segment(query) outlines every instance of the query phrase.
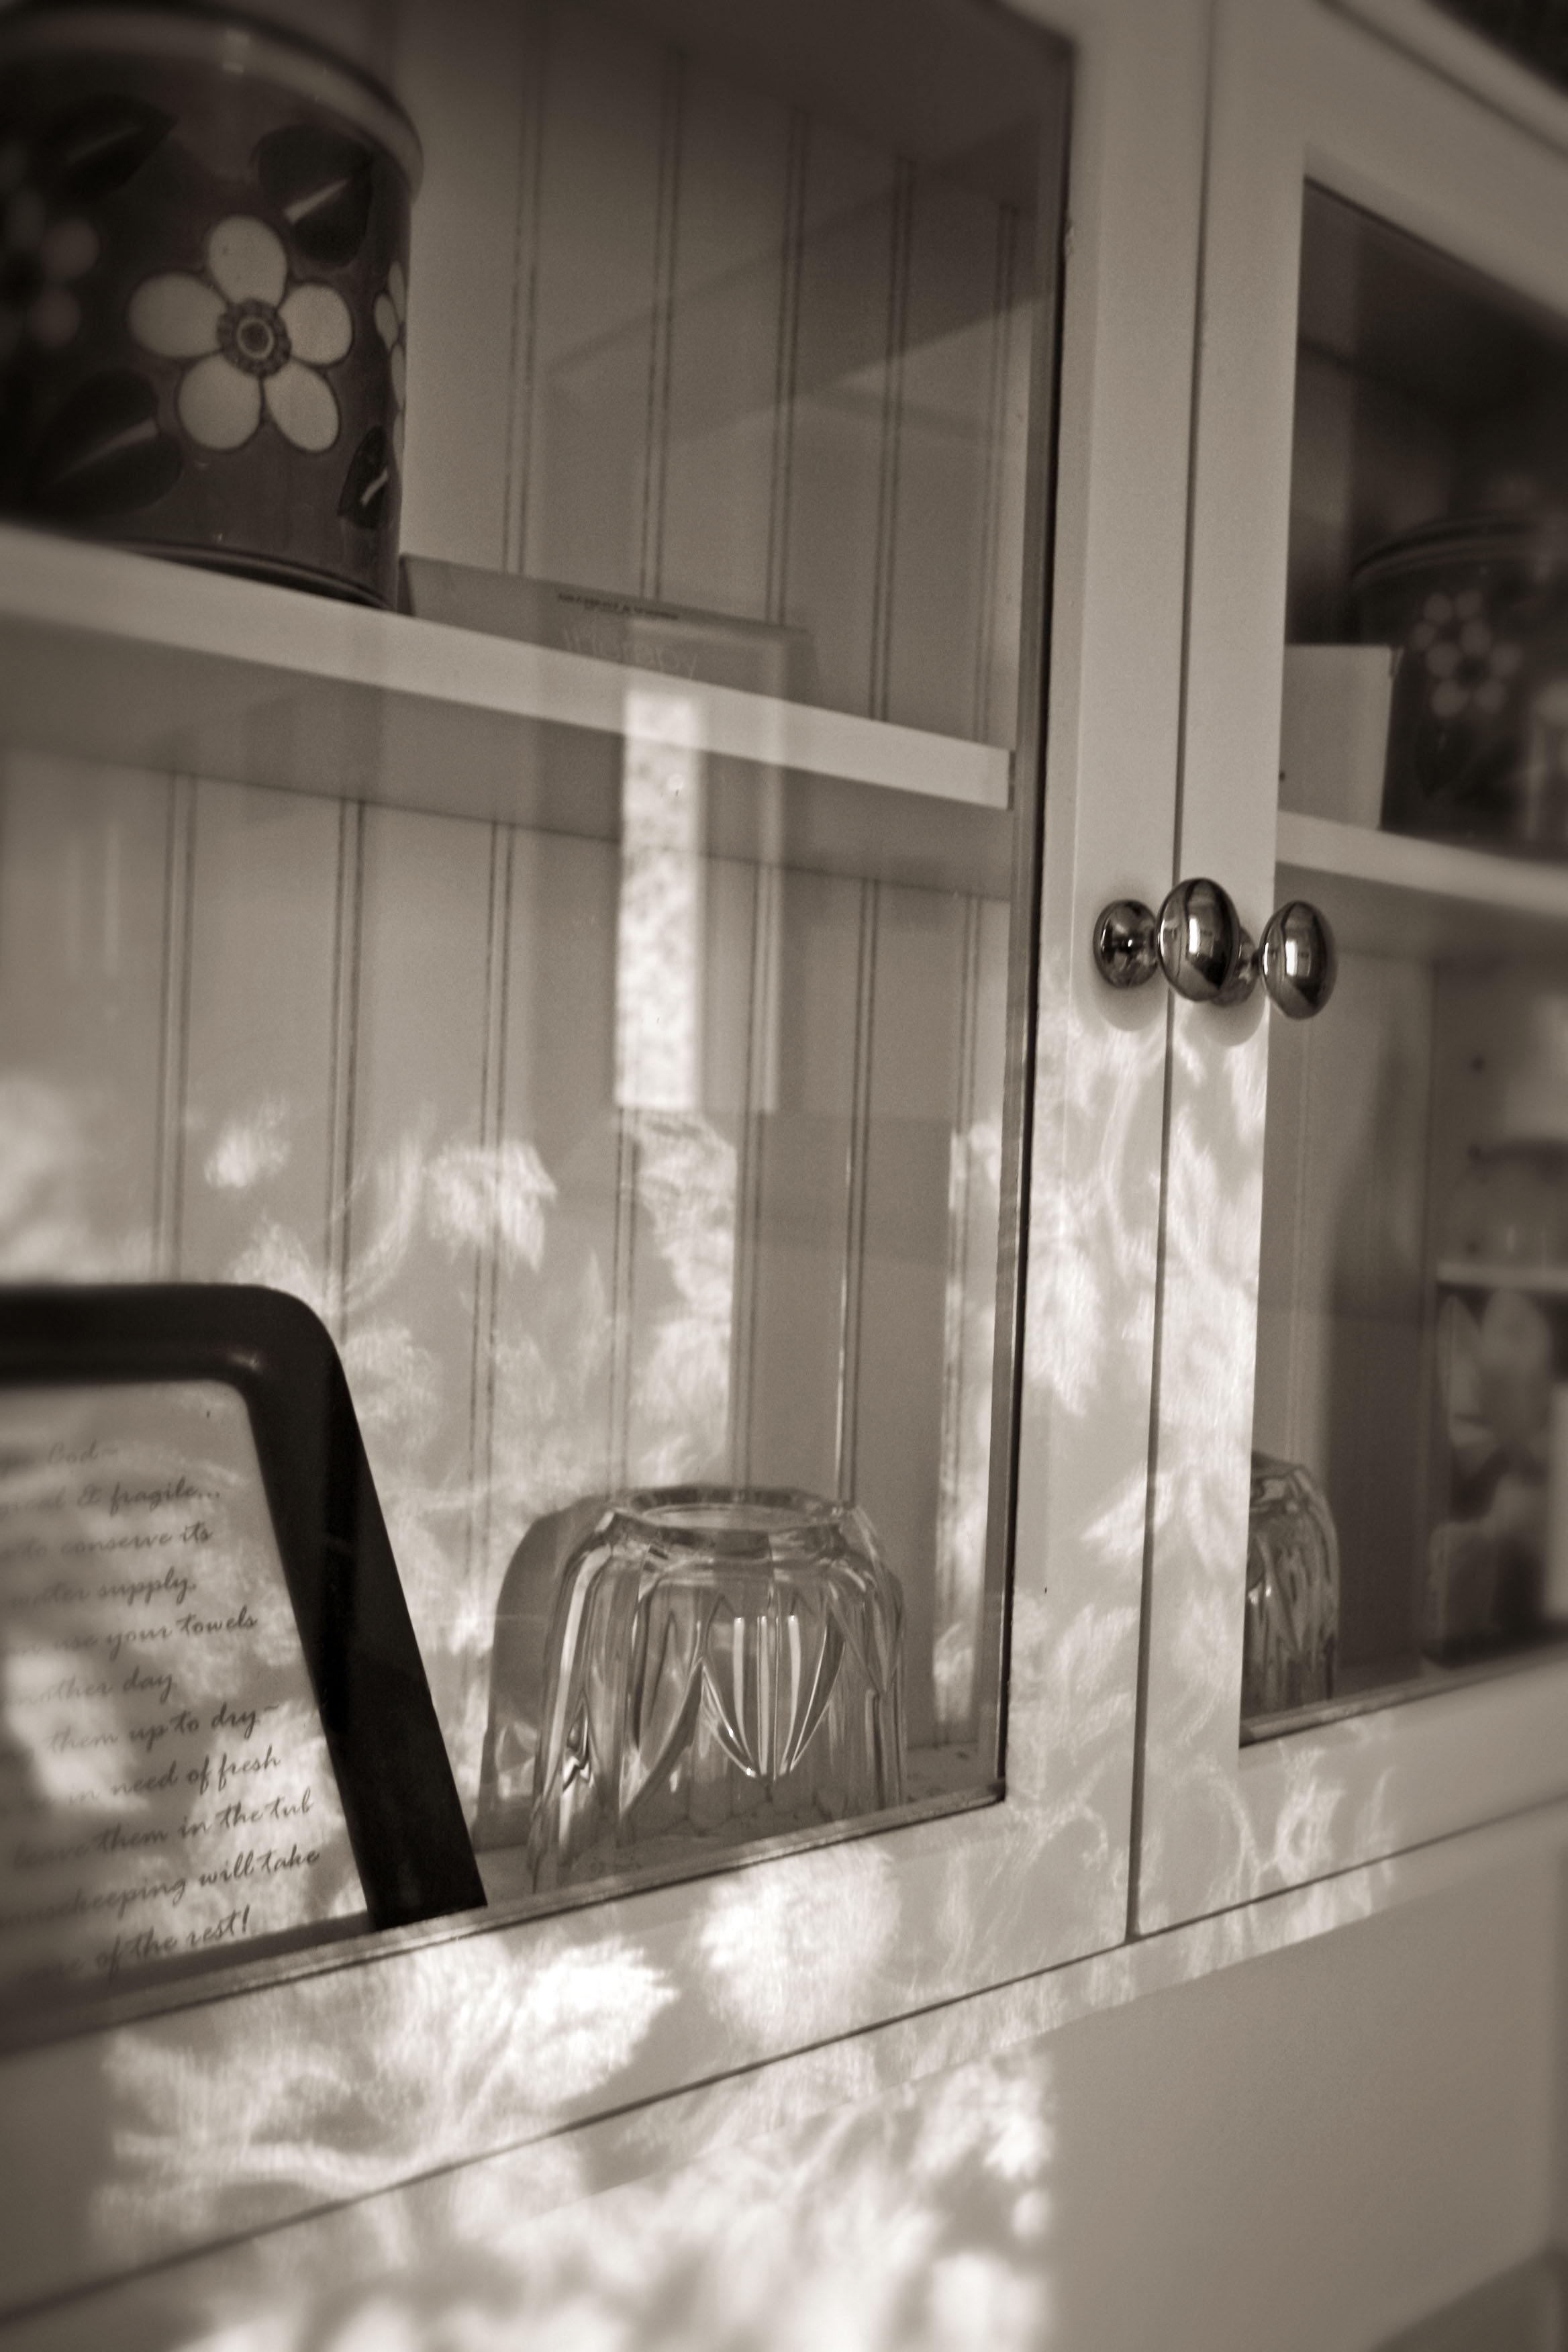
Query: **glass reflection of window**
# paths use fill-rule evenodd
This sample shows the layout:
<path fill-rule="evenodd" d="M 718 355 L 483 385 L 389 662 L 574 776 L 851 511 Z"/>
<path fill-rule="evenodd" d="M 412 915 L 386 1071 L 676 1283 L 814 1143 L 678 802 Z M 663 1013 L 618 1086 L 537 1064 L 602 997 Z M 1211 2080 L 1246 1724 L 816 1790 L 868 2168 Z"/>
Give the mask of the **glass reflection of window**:
<path fill-rule="evenodd" d="M 704 843 L 705 762 L 700 704 L 685 694 L 649 688 L 626 694 L 616 972 L 616 1104 L 622 1123 L 621 1228 L 616 1245 L 625 1298 L 612 1417 L 612 1462 L 616 1482 L 663 1483 L 730 1473 L 727 1456 L 735 1287 L 737 1150 L 704 1114 L 704 972 L 708 949 Z M 649 1279 L 648 1243 L 668 1280 Z"/>
<path fill-rule="evenodd" d="M 704 768 L 698 705 L 689 697 L 651 689 L 627 692 L 622 787 L 622 835 L 616 959 L 616 1101 L 621 1109 L 693 1112 L 700 1108 L 703 880 L 701 866 Z"/>

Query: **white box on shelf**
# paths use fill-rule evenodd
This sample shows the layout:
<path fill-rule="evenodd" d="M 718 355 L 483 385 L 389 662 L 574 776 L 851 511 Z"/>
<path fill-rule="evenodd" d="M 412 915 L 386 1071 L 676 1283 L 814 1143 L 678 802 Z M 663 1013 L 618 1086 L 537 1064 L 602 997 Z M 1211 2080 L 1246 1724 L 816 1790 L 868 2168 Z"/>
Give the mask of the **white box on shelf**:
<path fill-rule="evenodd" d="M 1355 825 L 1376 827 L 1381 813 L 1392 690 L 1399 651 L 1385 646 L 1287 646 L 1285 650 L 1280 739 L 1280 804 L 1288 810 Z"/>
<path fill-rule="evenodd" d="M 699 681 L 810 703 L 819 701 L 814 646 L 807 632 L 648 598 L 406 554 L 401 565 L 404 612 L 436 623 L 570 652 L 681 680 Z"/>

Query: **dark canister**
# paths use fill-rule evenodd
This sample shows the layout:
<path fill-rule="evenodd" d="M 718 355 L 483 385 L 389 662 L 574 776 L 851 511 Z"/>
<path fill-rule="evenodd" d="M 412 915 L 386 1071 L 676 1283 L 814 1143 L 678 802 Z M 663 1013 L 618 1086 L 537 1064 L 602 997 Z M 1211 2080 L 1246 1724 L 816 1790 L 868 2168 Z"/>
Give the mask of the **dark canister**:
<path fill-rule="evenodd" d="M 1358 566 L 1352 581 L 1361 638 L 1400 650 L 1392 703 L 1382 822 L 1387 829 L 1540 855 L 1568 856 L 1568 516 L 1502 511 L 1424 526 L 1374 551 Z"/>
<path fill-rule="evenodd" d="M 355 69 L 290 35 L 206 9 L 84 5 L 56 0 L 0 15 L 0 507 L 14 518 L 370 603 L 395 602 L 410 208 L 422 163 L 413 126 L 387 95 Z"/>

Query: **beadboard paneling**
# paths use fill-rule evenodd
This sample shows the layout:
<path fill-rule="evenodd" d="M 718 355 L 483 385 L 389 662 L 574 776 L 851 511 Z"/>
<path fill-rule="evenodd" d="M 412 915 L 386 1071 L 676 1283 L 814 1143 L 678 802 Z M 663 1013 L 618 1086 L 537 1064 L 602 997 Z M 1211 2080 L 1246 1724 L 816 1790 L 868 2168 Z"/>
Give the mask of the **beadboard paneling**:
<path fill-rule="evenodd" d="M 184 1045 L 184 926 L 168 920 L 172 890 L 180 898 L 189 802 L 168 779 L 13 754 L 0 772 L 0 1263 L 6 1277 L 138 1278 L 154 1273 L 173 1215 L 174 1156 L 163 1148 L 170 1106 L 178 1107 Z"/>
<path fill-rule="evenodd" d="M 292 1291 L 321 1312 L 328 1303 L 331 1243 L 332 1124 L 340 866 L 352 812 L 292 794 L 212 783 L 197 795 L 191 861 L 188 981 L 177 1265 L 183 1279 L 257 1281 Z"/>
<path fill-rule="evenodd" d="M 405 548 L 620 595 L 662 596 L 724 615 L 786 622 L 810 635 L 813 696 L 831 707 L 1009 745 L 1015 737 L 1033 257 L 1030 225 L 1014 205 L 857 137 L 842 124 L 750 88 L 674 44 L 570 0 L 461 0 L 462 37 L 413 8 L 397 34 L 397 69 L 431 151 L 430 191 L 416 209 Z"/>

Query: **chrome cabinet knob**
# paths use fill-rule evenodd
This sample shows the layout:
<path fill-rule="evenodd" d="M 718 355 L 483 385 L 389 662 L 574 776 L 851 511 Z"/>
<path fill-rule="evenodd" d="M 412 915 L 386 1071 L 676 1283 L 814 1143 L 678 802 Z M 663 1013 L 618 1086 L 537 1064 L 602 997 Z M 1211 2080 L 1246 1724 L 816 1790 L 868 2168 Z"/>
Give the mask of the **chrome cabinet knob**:
<path fill-rule="evenodd" d="M 1337 979 L 1337 954 L 1331 929 L 1322 914 L 1307 901 L 1292 900 L 1274 912 L 1258 946 L 1254 944 L 1226 892 L 1205 877 L 1180 883 L 1168 894 L 1156 917 L 1140 901 L 1121 898 L 1103 908 L 1096 921 L 1093 946 L 1096 967 L 1108 983 L 1121 990 L 1142 986 L 1162 969 L 1173 990 L 1188 1001 L 1224 1005 L 1240 1003 L 1250 996 L 1260 974 L 1269 997 L 1289 1019 L 1307 1019 L 1324 1009 Z"/>
<path fill-rule="evenodd" d="M 1211 879 L 1197 877 L 1179 884 L 1166 896 L 1158 919 L 1158 961 L 1173 990 L 1184 998 L 1194 1003 L 1229 1004 L 1245 1001 L 1257 982 L 1257 950 L 1227 894 Z"/>
<path fill-rule="evenodd" d="M 1146 906 L 1135 900 L 1121 899 L 1104 907 L 1097 919 L 1094 934 L 1094 953 L 1097 969 L 1110 985 L 1121 990 L 1141 986 L 1150 981 L 1159 967 L 1156 919 Z"/>
<path fill-rule="evenodd" d="M 1337 977 L 1337 952 L 1331 929 L 1321 912 L 1308 902 L 1296 899 L 1277 909 L 1265 929 L 1258 955 L 1264 983 L 1271 999 L 1286 1016 L 1297 1021 L 1311 1018 L 1322 1010 L 1332 993 Z"/>

